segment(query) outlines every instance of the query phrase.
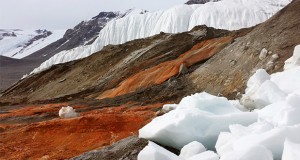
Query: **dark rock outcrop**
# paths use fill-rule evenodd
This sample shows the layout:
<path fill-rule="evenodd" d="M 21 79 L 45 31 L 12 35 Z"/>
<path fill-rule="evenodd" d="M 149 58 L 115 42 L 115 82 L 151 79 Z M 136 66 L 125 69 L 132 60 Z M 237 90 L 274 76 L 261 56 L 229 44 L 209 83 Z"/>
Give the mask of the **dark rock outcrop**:
<path fill-rule="evenodd" d="M 140 151 L 147 145 L 148 141 L 143 139 L 140 139 L 134 136 L 132 136 L 115 143 L 108 147 L 103 148 L 98 150 L 94 150 L 83 154 L 79 156 L 75 157 L 69 160 L 71 160 L 120 160 L 137 160 L 137 156 Z"/>
<path fill-rule="evenodd" d="M 189 5 L 194 4 L 204 4 L 208 2 L 213 2 L 222 1 L 220 0 L 189 0 L 189 1 L 184 4 L 187 4 Z"/>

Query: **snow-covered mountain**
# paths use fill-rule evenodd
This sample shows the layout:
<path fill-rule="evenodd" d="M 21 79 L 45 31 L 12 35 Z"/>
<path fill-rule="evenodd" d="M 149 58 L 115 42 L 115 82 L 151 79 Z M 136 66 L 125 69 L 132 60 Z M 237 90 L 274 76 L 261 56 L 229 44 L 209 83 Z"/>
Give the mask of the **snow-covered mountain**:
<path fill-rule="evenodd" d="M 36 73 L 48 68 L 53 65 L 79 59 L 88 56 L 97 51 L 101 50 L 105 45 L 112 44 L 120 44 L 135 39 L 148 37 L 162 32 L 173 33 L 177 33 L 187 31 L 198 25 L 205 25 L 216 28 L 232 30 L 253 26 L 262 22 L 268 19 L 278 11 L 288 4 L 291 0 L 224 0 L 219 2 L 191 5 L 179 5 L 169 9 L 143 14 L 135 14 L 119 19 L 115 19 L 108 23 L 100 32 L 98 37 L 93 44 L 90 45 L 80 46 L 71 50 L 66 50 L 59 53 L 52 57 L 41 65 L 40 67 L 35 69 L 32 73 Z"/>
<path fill-rule="evenodd" d="M 0 55 L 2 55 L 8 57 L 20 59 L 25 57 L 37 51 L 46 46 L 59 39 L 63 37 L 65 30 L 56 30 L 52 31 L 44 30 L 32 30 L 6 29 L 8 30 L 1 29 L 0 32 Z"/>
<path fill-rule="evenodd" d="M 122 15 L 118 12 L 100 12 L 98 15 L 88 20 L 82 21 L 72 29 L 68 29 L 62 37 L 53 43 L 25 58 L 29 59 L 33 59 L 39 61 L 39 65 L 40 64 L 54 55 L 64 50 L 69 50 L 77 47 L 81 45 L 85 45 L 93 43 L 101 29 L 111 20 Z"/>
<path fill-rule="evenodd" d="M 128 15 L 139 13 L 145 13 L 145 10 L 131 9 L 130 10 L 121 12 L 101 12 L 96 16 L 88 20 L 83 21 L 71 29 L 65 30 L 57 30 L 53 31 L 43 30 L 31 30 L 9 29 L 0 29 L 0 55 L 7 56 L 7 57 L 20 59 L 30 55 L 36 52 L 38 52 L 32 56 L 27 59 L 34 57 L 36 60 L 36 57 L 40 57 L 42 52 L 42 56 L 51 55 L 50 57 L 55 54 L 63 50 L 67 50 L 75 48 L 81 45 L 91 44 L 98 36 L 99 31 L 111 20 L 115 18 L 120 18 L 124 17 Z M 46 46 L 48 47 L 41 51 L 40 50 Z M 49 45 L 54 42 L 55 44 Z"/>

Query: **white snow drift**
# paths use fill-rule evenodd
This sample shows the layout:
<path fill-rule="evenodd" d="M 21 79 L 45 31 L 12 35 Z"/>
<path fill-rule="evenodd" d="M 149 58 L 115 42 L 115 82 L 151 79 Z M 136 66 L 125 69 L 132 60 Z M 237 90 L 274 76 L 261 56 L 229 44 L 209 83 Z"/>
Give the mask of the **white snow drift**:
<path fill-rule="evenodd" d="M 76 110 L 69 106 L 65 107 L 62 107 L 59 111 L 59 116 L 62 118 L 72 118 L 80 116 L 78 115 L 80 114 L 74 111 Z"/>
<path fill-rule="evenodd" d="M 246 92 L 242 97 L 241 102 L 245 107 L 250 109 L 261 108 L 269 104 L 281 101 L 289 94 L 296 91 L 296 92 L 300 93 L 300 83 L 294 83 L 300 81 L 300 77 L 294 75 L 299 75 L 300 71 L 296 68 L 300 65 L 300 45 L 297 45 L 294 50 L 293 56 L 286 61 L 284 66 L 285 72 L 280 72 L 270 75 L 266 71 L 261 69 L 257 70 L 255 74 L 251 77 L 247 83 L 247 87 Z"/>
<path fill-rule="evenodd" d="M 297 46 L 292 57 L 286 63 L 285 67 L 287 70 L 269 75 L 263 70 L 258 70 L 249 80 L 247 84 L 246 94 L 242 97 L 248 101 L 244 106 L 251 104 L 252 109 L 259 108 L 254 112 L 258 113 L 258 121 L 247 127 L 238 124 L 229 126 L 231 132 L 225 132 L 221 133 L 218 139 L 216 147 L 218 154 L 224 157 L 236 156 L 239 152 L 244 151 L 248 148 L 256 146 L 263 146 L 272 153 L 274 159 L 281 159 L 284 147 L 285 140 L 288 139 L 292 143 L 300 143 L 300 91 L 300 67 L 296 65 L 298 60 L 297 56 L 298 54 L 298 46 Z M 293 155 L 288 147 L 285 155 L 288 156 Z M 246 102 L 242 98 L 242 102 Z"/>
<path fill-rule="evenodd" d="M 219 157 L 215 152 L 211 151 L 207 151 L 202 153 L 201 153 L 191 157 L 186 160 L 219 160 Z"/>
<path fill-rule="evenodd" d="M 201 143 L 197 142 L 194 141 L 187 145 L 182 148 L 180 156 L 178 156 L 171 152 L 150 141 L 149 140 L 149 144 L 138 154 L 138 160 L 219 160 L 219 156 L 215 153 L 211 151 L 207 151 Z"/>
<path fill-rule="evenodd" d="M 149 140 L 149 144 L 140 152 L 138 156 L 138 160 L 184 160 L 182 159 L 176 155 L 154 143 L 150 141 Z"/>
<path fill-rule="evenodd" d="M 298 64 L 298 46 L 294 50 L 293 58 L 288 59 L 286 65 L 294 64 L 288 67 L 285 66 L 286 70 L 270 75 L 265 70 L 259 70 L 248 80 L 246 93 L 241 101 L 245 106 L 255 110 L 252 112 L 242 112 L 234 108 L 236 102 L 232 103 L 225 98 L 217 97 L 204 93 L 196 94 L 182 99 L 175 109 L 164 115 L 156 118 L 139 131 L 140 137 L 148 139 L 164 145 L 175 147 L 183 150 L 186 156 L 177 156 L 187 160 L 200 160 L 204 153 L 210 154 L 212 160 L 218 159 L 223 160 L 271 160 L 275 159 L 292 160 L 296 160 L 300 159 L 300 79 L 300 67 Z M 202 143 L 206 148 L 216 150 L 218 155 L 214 157 L 214 153 L 210 151 L 203 152 L 193 156 L 188 156 L 200 151 L 200 145 L 192 146 L 194 140 Z M 154 160 L 164 160 L 158 158 Z"/>
<path fill-rule="evenodd" d="M 246 92 L 243 96 L 241 100 L 241 102 L 246 108 L 250 109 L 261 108 L 267 105 L 284 99 L 287 95 L 286 93 L 280 90 L 276 83 L 277 82 L 271 81 L 271 77 L 265 70 L 261 69 L 260 69 L 256 71 L 256 72 L 249 80 L 247 83 L 247 88 L 245 92 Z"/>
<path fill-rule="evenodd" d="M 186 159 L 201 153 L 206 151 L 206 148 L 200 143 L 196 141 L 192 141 L 194 142 L 191 142 L 183 147 L 181 150 L 179 157 L 184 158 L 182 159 Z"/>
<path fill-rule="evenodd" d="M 248 125 L 256 121 L 257 117 L 257 113 L 242 112 L 237 109 L 233 107 L 227 99 L 223 97 L 217 97 L 204 92 L 183 98 L 179 105 L 173 110 L 160 117 L 158 117 L 153 120 L 143 128 L 139 130 L 139 137 L 147 139 L 158 142 L 161 144 L 179 149 L 185 145 L 193 141 L 197 141 L 203 144 L 206 148 L 213 149 L 215 145 L 218 136 L 220 132 L 229 130 L 228 126 L 231 124 L 241 124 Z"/>
<path fill-rule="evenodd" d="M 291 68 L 296 68 L 294 67 L 300 66 L 300 45 L 297 45 L 295 48 L 294 52 L 292 57 L 288 59 L 285 63 L 284 69 L 287 70 Z"/>
<path fill-rule="evenodd" d="M 255 146 L 252 146 L 248 148 L 240 147 L 243 149 L 241 149 L 237 152 L 223 156 L 222 156 L 220 160 L 273 160 L 273 156 L 270 150 L 269 151 L 266 147 L 259 145 Z"/>
<path fill-rule="evenodd" d="M 110 21 L 100 32 L 98 37 L 92 45 L 86 46 L 81 46 L 67 51 L 63 51 L 55 55 L 33 71 L 32 73 L 37 73 L 55 64 L 66 62 L 86 57 L 97 51 L 101 50 L 105 45 L 112 44 L 120 44 L 135 39 L 148 37 L 162 32 L 171 33 L 177 33 L 187 31 L 198 25 L 202 25 L 204 24 L 210 27 L 233 30 L 253 26 L 266 20 L 290 2 L 292 0 L 222 0 L 222 1 L 196 5 L 179 5 L 169 9 L 154 12 L 150 12 L 143 14 L 132 14 L 123 18 Z"/>
<path fill-rule="evenodd" d="M 282 160 L 296 160 L 300 159 L 300 143 L 294 143 L 290 141 L 287 139 L 284 144 L 284 149 L 283 153 Z"/>

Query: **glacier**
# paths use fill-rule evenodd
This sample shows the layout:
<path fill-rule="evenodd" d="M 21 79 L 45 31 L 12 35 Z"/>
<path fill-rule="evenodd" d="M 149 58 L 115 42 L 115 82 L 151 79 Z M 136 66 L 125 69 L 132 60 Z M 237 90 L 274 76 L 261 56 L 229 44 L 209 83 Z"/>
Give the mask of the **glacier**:
<path fill-rule="evenodd" d="M 188 5 L 181 5 L 175 6 L 169 9 L 152 12 L 148 12 L 144 14 L 130 14 L 124 17 L 110 21 L 100 32 L 98 37 L 93 44 L 85 46 L 80 46 L 71 50 L 63 51 L 53 56 L 31 72 L 31 74 L 38 73 L 52 66 L 52 65 L 71 61 L 86 57 L 100 50 L 105 46 L 109 44 L 121 44 L 131 40 L 152 36 L 161 32 L 170 33 L 177 33 L 191 30 L 194 27 L 198 25 L 206 25 L 213 28 L 233 30 L 254 26 L 268 19 L 278 11 L 292 1 L 290 0 L 224 0 L 216 2 L 209 2 L 204 4 Z"/>

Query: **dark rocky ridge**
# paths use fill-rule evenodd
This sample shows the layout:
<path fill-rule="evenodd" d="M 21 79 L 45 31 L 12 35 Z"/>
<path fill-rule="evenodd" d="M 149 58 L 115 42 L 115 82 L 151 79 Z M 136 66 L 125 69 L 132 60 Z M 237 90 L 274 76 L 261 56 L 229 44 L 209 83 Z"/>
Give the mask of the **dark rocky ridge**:
<path fill-rule="evenodd" d="M 69 159 L 72 160 L 97 160 L 126 160 L 124 159 L 132 160 L 136 160 L 137 158 L 138 153 L 148 144 L 147 140 L 140 139 L 134 136 L 132 136 L 111 145 L 110 147 L 106 147 L 102 149 L 95 150 L 88 152 L 76 157 Z"/>
<path fill-rule="evenodd" d="M 73 48 L 93 42 L 102 28 L 106 25 L 107 22 L 116 17 L 120 15 L 119 14 L 114 12 L 101 12 L 90 20 L 87 21 L 83 21 L 77 25 L 72 29 L 68 29 L 62 38 L 57 41 L 38 51 L 24 58 L 24 59 L 28 59 L 42 62 L 48 59 L 57 53 L 64 50 L 68 50 Z"/>
<path fill-rule="evenodd" d="M 0 40 L 1 40 L 5 37 L 16 37 L 16 35 L 13 31 L 11 32 L 7 32 L 6 30 L 0 29 L 0 32 L 3 32 L 1 33 L 0 34 Z"/>
<path fill-rule="evenodd" d="M 189 1 L 184 4 L 187 4 L 189 5 L 194 4 L 204 4 L 208 2 L 213 2 L 222 1 L 220 0 L 189 0 Z"/>

